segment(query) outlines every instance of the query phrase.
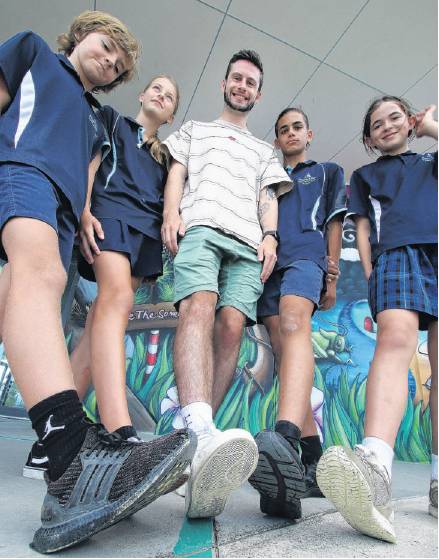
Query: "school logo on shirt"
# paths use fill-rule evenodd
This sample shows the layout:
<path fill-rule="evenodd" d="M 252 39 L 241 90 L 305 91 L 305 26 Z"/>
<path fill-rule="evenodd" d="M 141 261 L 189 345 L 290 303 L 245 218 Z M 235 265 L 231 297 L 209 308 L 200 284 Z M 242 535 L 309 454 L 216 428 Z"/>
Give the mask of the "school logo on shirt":
<path fill-rule="evenodd" d="M 297 181 L 300 184 L 308 185 L 316 181 L 317 179 L 317 177 L 312 177 L 310 173 L 308 173 L 302 178 L 298 178 Z"/>
<path fill-rule="evenodd" d="M 425 153 L 427 154 L 423 154 L 421 158 L 423 162 L 429 162 L 433 161 L 434 158 L 432 154 L 430 153 Z"/>
<path fill-rule="evenodd" d="M 91 123 L 96 133 L 98 131 L 97 122 L 95 118 L 90 114 L 89 115 L 89 120 Z"/>

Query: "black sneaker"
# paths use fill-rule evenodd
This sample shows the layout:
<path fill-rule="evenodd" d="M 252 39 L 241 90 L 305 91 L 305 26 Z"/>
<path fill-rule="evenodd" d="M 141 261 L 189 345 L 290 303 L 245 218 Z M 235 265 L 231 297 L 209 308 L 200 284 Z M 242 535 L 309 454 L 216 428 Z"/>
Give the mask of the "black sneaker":
<path fill-rule="evenodd" d="M 305 478 L 306 490 L 303 498 L 311 497 L 320 498 L 325 498 L 319 487 L 317 481 L 316 476 L 316 472 L 318 461 L 317 459 L 316 461 L 309 464 L 304 464 L 305 470 Z"/>
<path fill-rule="evenodd" d="M 306 492 L 306 488 L 304 476 L 304 468 L 298 453 L 288 441 L 279 433 L 266 430 L 256 435 L 255 439 L 259 452 L 259 460 L 255 471 L 249 479 L 250 484 L 261 494 L 260 505 L 261 511 L 269 515 L 285 517 L 292 519 L 301 518 L 302 513 L 300 500 Z"/>
<path fill-rule="evenodd" d="M 55 481 L 48 481 L 47 493 L 43 503 L 41 515 L 42 525 L 35 534 L 31 547 L 41 553 L 50 553 L 75 545 L 102 530 L 133 514 L 162 495 L 172 491 L 187 481 L 189 465 L 196 448 L 196 437 L 186 429 L 177 431 L 147 443 L 129 443 L 117 435 L 108 433 L 101 425 L 93 425 L 88 430 L 83 445 L 71 464 L 60 478 Z"/>
<path fill-rule="evenodd" d="M 44 480 L 44 475 L 48 470 L 48 458 L 44 450 L 43 444 L 37 441 L 33 444 L 28 456 L 27 460 L 23 468 L 23 476 L 28 478 L 39 479 Z"/>

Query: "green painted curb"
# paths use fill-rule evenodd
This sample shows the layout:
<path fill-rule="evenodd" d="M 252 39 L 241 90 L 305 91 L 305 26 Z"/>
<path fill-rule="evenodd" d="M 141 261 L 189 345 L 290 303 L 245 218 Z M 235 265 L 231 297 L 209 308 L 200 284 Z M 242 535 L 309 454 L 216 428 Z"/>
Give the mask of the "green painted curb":
<path fill-rule="evenodd" d="M 173 555 L 177 557 L 214 557 L 213 548 L 213 523 L 212 519 L 190 519 L 185 517 L 182 527 L 180 531 L 179 538 L 173 550 Z"/>

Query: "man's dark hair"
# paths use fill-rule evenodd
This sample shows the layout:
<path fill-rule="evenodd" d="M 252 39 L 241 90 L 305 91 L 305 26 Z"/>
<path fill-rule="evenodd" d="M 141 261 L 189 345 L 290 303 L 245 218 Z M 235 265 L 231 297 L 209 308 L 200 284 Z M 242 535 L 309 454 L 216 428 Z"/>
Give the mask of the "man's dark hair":
<path fill-rule="evenodd" d="M 275 133 L 276 139 L 278 136 L 278 124 L 280 120 L 282 117 L 290 112 L 296 112 L 302 115 L 304 119 L 305 123 L 307 129 L 309 129 L 309 120 L 307 115 L 301 108 L 295 107 L 288 107 L 281 111 L 281 112 L 278 116 L 275 123 Z"/>
<path fill-rule="evenodd" d="M 232 64 L 240 60 L 246 60 L 250 62 L 257 67 L 260 72 L 260 78 L 259 82 L 258 91 L 261 91 L 262 86 L 263 82 L 263 68 L 261 60 L 259 56 L 255 51 L 251 50 L 241 50 L 232 56 L 228 64 L 225 76 L 225 81 L 229 76 Z"/>

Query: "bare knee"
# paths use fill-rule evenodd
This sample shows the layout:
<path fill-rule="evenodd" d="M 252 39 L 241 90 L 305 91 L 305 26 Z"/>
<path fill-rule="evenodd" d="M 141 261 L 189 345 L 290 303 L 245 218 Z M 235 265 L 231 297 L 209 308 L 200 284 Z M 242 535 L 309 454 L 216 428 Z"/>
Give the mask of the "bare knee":
<path fill-rule="evenodd" d="M 309 333 L 311 332 L 311 326 L 309 316 L 305 313 L 298 311 L 288 310 L 280 314 L 279 331 L 281 338 L 288 338 L 294 336 L 298 334 Z"/>
<path fill-rule="evenodd" d="M 49 262 L 45 259 L 30 258 L 26 261 L 22 261 L 11 267 L 10 271 L 11 273 L 10 286 L 11 292 L 15 289 L 23 290 L 28 290 L 30 281 L 32 284 L 33 297 L 38 297 L 38 294 L 46 294 L 50 296 L 54 296 L 60 299 L 64 291 L 67 280 L 67 274 L 61 262 Z"/>
<path fill-rule="evenodd" d="M 231 349 L 240 345 L 244 326 L 244 317 L 227 315 L 219 316 L 215 328 L 215 332 L 218 342 L 223 346 Z"/>
<path fill-rule="evenodd" d="M 198 292 L 182 300 L 179 306 L 179 322 L 185 321 L 188 319 L 198 324 L 204 324 L 208 322 L 213 322 L 217 298 L 216 294 L 212 292 Z"/>
<path fill-rule="evenodd" d="M 100 309 L 105 308 L 105 311 L 111 310 L 122 316 L 128 316 L 132 309 L 134 301 L 134 294 L 130 286 L 113 286 L 110 288 L 104 288 L 99 290 L 95 303 L 95 312 L 99 313 Z"/>
<path fill-rule="evenodd" d="M 388 351 L 395 351 L 412 355 L 416 349 L 418 338 L 417 330 L 413 326 L 402 321 L 398 323 L 387 323 L 383 325 L 379 325 L 377 337 L 377 344 L 379 348 Z"/>

